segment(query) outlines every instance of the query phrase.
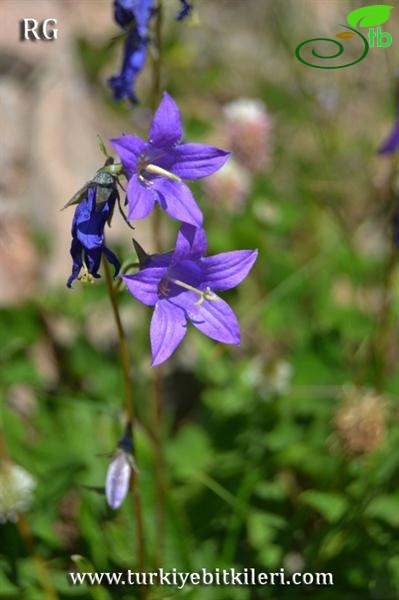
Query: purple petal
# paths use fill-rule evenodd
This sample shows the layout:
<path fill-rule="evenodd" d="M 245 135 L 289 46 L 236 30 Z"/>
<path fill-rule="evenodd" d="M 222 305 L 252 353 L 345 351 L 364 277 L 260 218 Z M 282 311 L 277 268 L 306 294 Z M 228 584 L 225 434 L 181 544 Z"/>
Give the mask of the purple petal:
<path fill-rule="evenodd" d="M 173 254 L 173 250 L 172 250 L 165 253 L 159 254 L 150 255 L 147 259 L 145 263 L 145 267 L 169 267 Z"/>
<path fill-rule="evenodd" d="M 379 154 L 387 154 L 392 153 L 398 150 L 399 146 L 399 119 L 395 124 L 393 129 L 389 136 L 386 139 L 381 146 L 378 151 Z"/>
<path fill-rule="evenodd" d="M 124 168 L 130 176 L 137 171 L 137 165 L 140 155 L 146 151 L 148 146 L 147 143 L 137 136 L 130 135 L 127 135 L 112 139 L 110 141 L 114 147 L 119 156 Z"/>
<path fill-rule="evenodd" d="M 147 35 L 149 22 L 154 13 L 153 8 L 154 0 L 114 0 L 114 17 L 117 23 L 123 28 L 127 28 L 134 23 L 138 30 L 141 36 Z"/>
<path fill-rule="evenodd" d="M 180 112 L 178 107 L 172 98 L 165 91 L 162 100 L 153 118 L 149 133 L 149 142 L 152 146 L 159 147 L 171 147 L 177 144 L 182 139 L 182 124 Z"/>
<path fill-rule="evenodd" d="M 170 357 L 185 336 L 187 328 L 184 311 L 174 304 L 165 299 L 159 301 L 156 305 L 151 322 L 150 331 L 151 345 L 153 360 L 151 366 L 159 365 Z"/>
<path fill-rule="evenodd" d="M 100 268 L 102 252 L 102 247 L 85 251 L 85 262 L 87 266 L 88 272 L 96 278 L 99 278 L 100 276 L 98 273 L 99 268 Z"/>
<path fill-rule="evenodd" d="M 248 274 L 254 263 L 258 255 L 258 250 L 241 250 L 222 253 L 216 255 L 203 258 L 201 262 L 204 268 L 204 274 L 206 283 L 212 290 L 221 291 L 236 287 Z"/>
<path fill-rule="evenodd" d="M 135 19 L 137 28 L 139 33 L 142 37 L 146 37 L 148 34 L 148 30 L 151 18 L 152 18 L 156 11 L 154 9 L 154 0 L 140 0 L 137 2 L 126 2 L 132 6 L 132 11 L 134 14 Z"/>
<path fill-rule="evenodd" d="M 182 178 L 191 180 L 205 177 L 215 172 L 221 168 L 230 156 L 232 154 L 210 145 L 190 143 L 179 145 L 174 151 L 175 161 L 171 170 L 173 173 Z"/>
<path fill-rule="evenodd" d="M 149 267 L 143 269 L 132 275 L 126 275 L 122 277 L 130 293 L 141 302 L 149 306 L 155 305 L 159 299 L 158 292 L 158 287 L 162 279 L 165 275 L 167 271 L 167 267 Z"/>
<path fill-rule="evenodd" d="M 183 223 L 178 233 L 175 248 L 173 255 L 173 262 L 181 261 L 188 258 L 197 259 L 201 257 L 205 254 L 207 247 L 207 240 L 205 232 L 202 227 L 196 227 L 187 223 Z"/>
<path fill-rule="evenodd" d="M 115 510 L 119 508 L 127 494 L 129 487 L 130 478 L 132 469 L 128 456 L 125 452 L 120 452 L 115 456 L 110 464 L 107 472 L 105 489 L 107 502 L 110 507 Z"/>
<path fill-rule="evenodd" d="M 215 300 L 204 300 L 200 305 L 196 305 L 199 299 L 195 293 L 191 292 L 187 292 L 181 294 L 173 300 L 177 303 L 185 310 L 187 316 L 196 328 L 197 327 L 202 333 L 215 340 L 223 343 L 234 344 L 240 344 L 240 333 L 238 321 L 234 313 L 228 304 L 217 295 Z"/>
<path fill-rule="evenodd" d="M 117 257 L 116 256 L 107 246 L 103 245 L 102 249 L 103 253 L 110 264 L 112 264 L 114 268 L 114 276 L 115 278 L 118 274 L 120 270 L 120 263 Z"/>
<path fill-rule="evenodd" d="M 203 220 L 203 216 L 189 188 L 183 183 L 169 180 L 164 177 L 158 177 L 152 181 L 152 189 L 157 193 L 159 202 L 162 208 L 172 217 L 183 222 L 191 224 L 195 226 L 201 226 Z"/>
<path fill-rule="evenodd" d="M 78 278 L 81 269 L 83 265 L 82 251 L 83 249 L 82 245 L 79 240 L 75 237 L 73 237 L 71 245 L 70 251 L 73 261 L 72 273 L 71 274 L 67 281 L 67 287 L 71 288 L 74 280 Z"/>
<path fill-rule="evenodd" d="M 128 184 L 127 191 L 128 205 L 129 203 L 128 215 L 129 219 L 143 219 L 152 211 L 155 201 L 155 196 L 153 190 L 146 186 L 146 184 L 140 182 L 137 175 L 133 175 L 130 179 Z"/>

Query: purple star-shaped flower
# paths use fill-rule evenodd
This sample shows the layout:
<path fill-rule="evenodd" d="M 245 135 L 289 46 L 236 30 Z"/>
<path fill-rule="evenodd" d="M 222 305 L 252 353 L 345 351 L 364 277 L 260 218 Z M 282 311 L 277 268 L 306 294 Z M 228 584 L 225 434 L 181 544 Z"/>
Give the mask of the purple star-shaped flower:
<path fill-rule="evenodd" d="M 239 324 L 234 313 L 227 303 L 214 293 L 235 287 L 246 277 L 257 257 L 257 250 L 244 250 L 228 252 L 208 257 L 204 256 L 206 251 L 207 243 L 204 230 L 184 223 L 178 234 L 176 245 L 174 252 L 147 257 L 140 271 L 132 275 L 125 275 L 123 278 L 131 294 L 143 303 L 154 308 L 150 329 L 151 346 L 153 359 L 152 366 L 158 365 L 170 357 L 185 336 L 188 320 L 203 333 L 216 341 L 231 344 L 239 344 L 240 340 Z"/>
<path fill-rule="evenodd" d="M 385 140 L 380 147 L 378 151 L 379 154 L 391 154 L 395 152 L 399 149 L 399 120 L 397 120 L 394 125 L 393 129 L 389 135 Z"/>
<path fill-rule="evenodd" d="M 136 136 L 128 135 L 111 140 L 120 158 L 129 180 L 127 191 L 130 219 L 144 219 L 152 210 L 156 202 L 173 218 L 197 226 L 202 224 L 203 216 L 190 190 L 181 180 L 185 179 L 190 180 L 205 177 L 220 169 L 229 157 L 230 153 L 208 145 L 192 143 L 182 144 L 182 123 L 179 109 L 171 97 L 165 92 L 150 127 L 148 143 Z"/>

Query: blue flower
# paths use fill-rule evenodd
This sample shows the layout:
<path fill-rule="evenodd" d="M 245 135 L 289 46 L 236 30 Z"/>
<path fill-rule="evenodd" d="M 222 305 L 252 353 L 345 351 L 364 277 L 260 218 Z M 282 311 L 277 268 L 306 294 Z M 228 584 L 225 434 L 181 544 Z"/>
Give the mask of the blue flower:
<path fill-rule="evenodd" d="M 114 0 L 114 17 L 119 26 L 125 31 L 127 36 L 125 41 L 123 61 L 120 73 L 111 77 L 108 82 L 113 92 L 115 100 L 129 99 L 133 104 L 137 104 L 137 98 L 134 90 L 136 79 L 139 74 L 142 70 L 146 62 L 149 40 L 149 29 L 151 20 L 157 10 L 154 7 L 154 0 Z M 187 0 L 181 0 L 181 6 L 180 10 L 176 16 L 176 20 L 182 20 L 189 15 L 193 7 L 191 3 Z"/>
<path fill-rule="evenodd" d="M 117 101 L 127 98 L 133 103 L 138 103 L 134 90 L 135 81 L 144 66 L 146 60 L 149 37 L 149 27 L 150 21 L 154 13 L 153 0 L 115 0 L 114 5 L 114 16 L 116 21 L 127 33 L 124 50 L 124 56 L 121 71 L 118 75 L 115 75 L 109 79 L 109 84 L 113 91 L 114 97 Z"/>
<path fill-rule="evenodd" d="M 151 345 L 153 361 L 152 366 L 159 365 L 169 358 L 183 339 L 187 331 L 187 320 L 204 334 L 217 341 L 228 344 L 240 344 L 240 334 L 238 321 L 230 306 L 215 293 L 236 287 L 249 273 L 257 257 L 257 250 L 244 250 L 221 253 L 213 256 L 206 256 L 207 241 L 204 230 L 183 223 L 178 234 L 174 251 L 149 257 L 144 261 L 140 270 L 135 274 L 122 276 L 130 293 L 143 304 L 154 307 L 150 330 Z"/>
<path fill-rule="evenodd" d="M 85 271 L 83 278 L 87 281 L 100 277 L 98 273 L 102 255 L 103 253 L 107 259 L 115 267 L 115 276 L 119 272 L 120 264 L 114 253 L 105 246 L 104 239 L 104 228 L 106 223 L 112 215 L 117 195 L 117 191 L 112 191 L 108 199 L 100 204 L 96 204 L 96 186 L 89 186 L 87 192 L 87 197 L 82 200 L 76 207 L 72 225 L 72 242 L 70 251 L 73 261 L 72 272 L 67 282 L 67 286 L 71 287 L 74 280 L 78 278 L 82 267 Z"/>
<path fill-rule="evenodd" d="M 379 154 L 391 154 L 395 152 L 399 149 L 399 120 L 397 120 L 394 125 L 390 133 L 384 141 L 380 147 L 378 151 Z"/>
<path fill-rule="evenodd" d="M 194 143 L 181 143 L 183 132 L 181 115 L 178 107 L 172 98 L 165 92 L 152 121 L 147 142 L 134 135 L 125 135 L 111 141 L 119 156 L 129 180 L 127 191 L 129 210 L 129 219 L 144 219 L 153 209 L 157 202 L 169 215 L 178 220 L 198 226 L 202 224 L 203 216 L 191 192 L 182 180 L 193 180 L 205 177 L 219 170 L 229 158 L 230 153 L 212 146 Z"/>
<path fill-rule="evenodd" d="M 176 16 L 177 21 L 178 20 L 182 20 L 187 17 L 188 17 L 193 8 L 192 4 L 187 0 L 181 0 L 181 8 L 179 12 Z"/>

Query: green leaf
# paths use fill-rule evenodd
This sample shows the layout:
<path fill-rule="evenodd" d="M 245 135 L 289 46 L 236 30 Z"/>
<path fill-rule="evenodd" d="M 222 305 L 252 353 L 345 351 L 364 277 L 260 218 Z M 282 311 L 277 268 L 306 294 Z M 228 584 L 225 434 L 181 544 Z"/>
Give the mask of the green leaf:
<path fill-rule="evenodd" d="M 372 500 L 365 511 L 368 516 L 380 519 L 393 527 L 399 527 L 399 500 L 398 496 L 385 494 L 377 497 Z"/>
<path fill-rule="evenodd" d="M 389 19 L 390 11 L 393 7 L 392 6 L 378 5 L 371 5 L 356 9 L 349 13 L 347 17 L 347 21 L 350 26 L 355 27 L 359 26 L 362 27 L 372 27 L 383 24 Z"/>
<path fill-rule="evenodd" d="M 175 472 L 179 477 L 186 478 L 190 478 L 202 471 L 205 471 L 214 456 L 207 436 L 199 426 L 191 425 L 180 430 L 169 449 L 169 459 L 174 468 Z"/>
<path fill-rule="evenodd" d="M 285 523 L 284 518 L 269 512 L 264 512 L 256 510 L 252 510 L 249 514 L 247 520 L 247 524 L 248 538 L 252 546 L 259 550 L 264 550 L 274 539 L 279 530 L 284 529 Z"/>
<path fill-rule="evenodd" d="M 0 572 L 0 583 L 1 597 L 5 597 L 10 598 L 17 597 L 17 598 L 21 596 L 21 592 L 18 587 L 13 584 L 7 577 L 5 573 L 1 567 Z"/>
<path fill-rule="evenodd" d="M 346 498 L 342 495 L 334 493 L 317 491 L 315 490 L 309 490 L 302 493 L 300 496 L 300 501 L 318 511 L 329 523 L 338 521 L 344 514 L 347 509 L 348 505 Z"/>

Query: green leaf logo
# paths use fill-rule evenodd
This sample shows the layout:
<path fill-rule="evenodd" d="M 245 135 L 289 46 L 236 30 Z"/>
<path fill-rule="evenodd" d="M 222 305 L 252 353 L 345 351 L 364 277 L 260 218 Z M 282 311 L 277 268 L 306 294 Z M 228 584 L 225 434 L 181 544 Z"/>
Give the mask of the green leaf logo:
<path fill-rule="evenodd" d="M 380 5 L 370 5 L 372 6 L 367 6 L 351 11 L 347 17 L 347 21 L 349 25 L 355 28 L 358 26 L 361 27 L 373 27 L 385 23 L 389 18 L 392 6 Z"/>

